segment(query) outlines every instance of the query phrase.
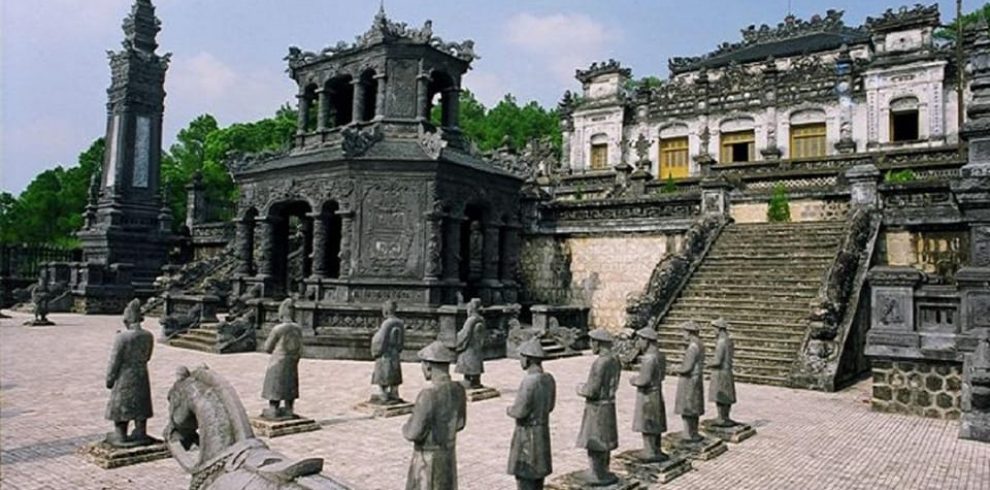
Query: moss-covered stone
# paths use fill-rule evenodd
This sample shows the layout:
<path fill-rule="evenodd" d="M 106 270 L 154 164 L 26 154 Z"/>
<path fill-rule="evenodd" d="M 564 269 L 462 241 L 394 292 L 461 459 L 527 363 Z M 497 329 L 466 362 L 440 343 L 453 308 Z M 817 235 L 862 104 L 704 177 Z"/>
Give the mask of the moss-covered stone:
<path fill-rule="evenodd" d="M 879 400 L 888 401 L 892 399 L 892 389 L 888 386 L 883 386 L 873 385 L 873 398 Z"/>
<path fill-rule="evenodd" d="M 932 394 L 926 391 L 922 390 L 915 393 L 915 398 L 914 403 L 916 406 L 924 408 L 930 406 L 932 402 Z"/>
<path fill-rule="evenodd" d="M 954 403 L 953 398 L 949 395 L 945 393 L 939 393 L 936 397 L 936 403 L 939 408 L 945 409 L 949 409 L 953 407 Z"/>
<path fill-rule="evenodd" d="M 942 390 L 943 384 L 943 379 L 937 375 L 931 374 L 926 377 L 925 386 L 928 391 L 933 392 L 937 392 Z"/>
<path fill-rule="evenodd" d="M 900 388 L 896 390 L 896 398 L 897 402 L 907 405 L 911 402 L 912 394 L 911 390 L 907 388 Z"/>

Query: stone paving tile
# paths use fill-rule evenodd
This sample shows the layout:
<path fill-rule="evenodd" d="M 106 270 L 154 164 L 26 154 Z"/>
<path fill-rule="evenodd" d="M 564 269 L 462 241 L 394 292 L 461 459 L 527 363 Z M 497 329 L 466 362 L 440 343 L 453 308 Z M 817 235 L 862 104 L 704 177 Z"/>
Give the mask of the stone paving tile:
<path fill-rule="evenodd" d="M 730 448 L 728 453 L 711 461 L 695 463 L 695 469 L 665 487 L 672 489 L 990 489 L 990 445 L 956 439 L 957 422 L 869 412 L 869 381 L 837 393 L 828 394 L 740 383 L 734 417 L 757 426 L 758 436 Z M 21 327 L 25 315 L 15 313 L 15 319 L 0 320 L 0 485 L 5 489 L 172 489 L 188 487 L 189 477 L 172 459 L 112 470 L 102 470 L 76 454 L 76 449 L 111 429 L 102 416 L 108 393 L 102 382 L 113 334 L 122 326 L 118 317 L 52 314 L 57 327 Z M 302 360 L 299 412 L 322 422 L 323 430 L 273 439 L 270 446 L 292 457 L 317 456 L 326 458 L 325 472 L 346 480 L 359 489 L 403 489 L 411 448 L 399 431 L 406 418 L 370 419 L 351 408 L 370 394 L 370 362 Z M 521 375 L 517 360 L 487 362 L 484 381 L 502 391 L 501 398 L 469 404 L 467 428 L 457 437 L 461 489 L 506 490 L 514 488 L 514 480 L 504 472 L 513 422 L 505 415 Z M 149 423 L 151 433 L 160 434 L 165 424 L 166 396 L 176 367 L 206 364 L 222 373 L 234 385 L 251 415 L 265 406 L 259 392 L 268 356 L 256 353 L 219 356 L 157 345 L 150 367 L 156 415 Z M 586 356 L 549 362 L 546 369 L 557 377 L 558 406 L 551 419 L 555 475 L 583 468 L 586 454 L 574 446 L 583 407 L 574 390 L 586 374 L 592 358 Z M 634 392 L 624 375 L 619 395 L 620 451 L 639 447 L 640 437 L 630 431 Z M 405 382 L 400 393 L 410 400 L 424 384 L 418 364 L 403 364 Z M 673 414 L 674 379 L 668 379 L 665 388 L 670 428 L 680 430 L 680 422 Z M 145 323 L 156 327 L 154 318 Z"/>

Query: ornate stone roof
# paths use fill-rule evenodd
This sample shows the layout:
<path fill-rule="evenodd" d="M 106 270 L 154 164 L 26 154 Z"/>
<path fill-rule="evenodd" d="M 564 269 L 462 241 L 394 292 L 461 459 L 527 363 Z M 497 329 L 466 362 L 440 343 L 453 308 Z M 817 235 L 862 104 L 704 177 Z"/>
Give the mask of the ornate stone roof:
<path fill-rule="evenodd" d="M 842 20 L 843 11 L 829 9 L 824 17 L 817 15 L 806 21 L 790 15 L 774 28 L 764 24 L 758 27 L 752 25 L 741 31 L 743 40 L 735 43 L 724 43 L 710 53 L 696 57 L 674 57 L 667 62 L 672 75 L 702 68 L 713 68 L 725 66 L 733 62 L 742 64 L 764 60 L 771 56 L 779 58 L 840 48 L 843 44 L 852 45 L 869 41 L 868 31 L 864 27 L 854 28 L 847 27 Z"/>
<path fill-rule="evenodd" d="M 480 58 L 474 50 L 474 41 L 468 40 L 461 42 L 445 42 L 433 33 L 431 20 L 426 20 L 421 28 L 411 28 L 406 23 L 391 21 L 386 15 L 384 8 L 380 8 L 373 20 L 371 27 L 363 34 L 356 37 L 352 44 L 342 40 L 335 45 L 325 47 L 318 53 L 304 51 L 292 45 L 286 58 L 291 69 L 338 57 L 381 44 L 393 44 L 402 43 L 428 45 L 440 51 L 469 63 Z"/>
<path fill-rule="evenodd" d="M 895 11 L 894 9 L 887 9 L 882 16 L 877 18 L 867 17 L 866 25 L 871 31 L 878 32 L 888 32 L 901 29 L 905 29 L 920 26 L 928 26 L 935 27 L 939 25 L 940 21 L 938 4 L 927 5 L 917 4 L 911 8 L 904 6 Z"/>
<path fill-rule="evenodd" d="M 588 69 L 584 70 L 576 69 L 575 77 L 583 83 L 586 83 L 596 76 L 612 73 L 619 73 L 628 78 L 631 74 L 631 69 L 621 67 L 621 63 L 613 59 L 606 61 L 592 63 Z"/>

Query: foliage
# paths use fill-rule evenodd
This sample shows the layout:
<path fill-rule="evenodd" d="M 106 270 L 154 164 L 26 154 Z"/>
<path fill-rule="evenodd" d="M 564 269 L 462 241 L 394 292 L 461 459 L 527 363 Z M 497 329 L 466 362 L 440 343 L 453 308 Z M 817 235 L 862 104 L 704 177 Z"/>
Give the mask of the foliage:
<path fill-rule="evenodd" d="M 663 193 L 672 193 L 677 192 L 678 188 L 672 176 L 672 173 L 668 173 L 667 179 L 666 179 L 661 191 Z"/>
<path fill-rule="evenodd" d="M 631 94 L 641 89 L 646 90 L 660 87 L 664 83 L 663 80 L 655 76 L 647 76 L 637 80 L 630 79 L 626 81 L 624 88 L 626 92 Z"/>
<path fill-rule="evenodd" d="M 466 136 L 473 141 L 481 151 L 492 151 L 500 147 L 505 143 L 515 150 L 520 150 L 531 140 L 536 139 L 549 138 L 554 149 L 559 154 L 562 142 L 559 118 L 556 110 L 546 110 L 533 100 L 521 107 L 511 94 L 506 95 L 500 102 L 490 109 L 486 108 L 469 90 L 462 90 L 460 98 L 460 111 L 459 126 Z M 440 105 L 435 105 L 430 118 L 436 123 L 440 121 Z"/>
<path fill-rule="evenodd" d="M 584 196 L 584 190 L 585 192 L 584 186 L 582 183 L 578 183 L 576 186 L 574 194 L 574 199 L 578 201 L 579 201 L 583 200 Z"/>
<path fill-rule="evenodd" d="M 778 183 L 774 186 L 767 212 L 767 218 L 769 222 L 790 222 L 790 217 L 789 200 L 787 191 L 783 184 Z"/>
<path fill-rule="evenodd" d="M 990 22 L 990 3 L 984 3 L 982 6 L 971 12 L 963 15 L 961 18 L 963 29 L 975 24 L 982 18 Z M 935 30 L 933 34 L 935 38 L 947 41 L 955 41 L 958 31 L 959 19 L 954 19 L 951 23 Z"/>
<path fill-rule="evenodd" d="M 917 177 L 914 171 L 910 169 L 902 169 L 904 170 L 896 171 L 890 170 L 885 174 L 884 181 L 888 183 L 900 183 L 911 182 L 917 180 Z"/>

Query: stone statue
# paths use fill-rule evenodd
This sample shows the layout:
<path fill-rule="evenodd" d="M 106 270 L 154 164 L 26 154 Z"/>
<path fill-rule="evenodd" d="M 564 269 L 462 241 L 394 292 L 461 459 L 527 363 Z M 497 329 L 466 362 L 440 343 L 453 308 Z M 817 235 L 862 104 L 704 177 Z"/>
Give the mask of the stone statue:
<path fill-rule="evenodd" d="M 411 416 L 402 429 L 405 438 L 415 444 L 406 483 L 406 490 L 457 490 L 456 434 L 466 426 L 466 394 L 463 386 L 451 380 L 448 365 L 456 360 L 456 354 L 440 341 L 435 341 L 418 352 L 424 375 L 431 385 L 423 389 L 417 397 Z"/>
<path fill-rule="evenodd" d="M 467 311 L 468 317 L 461 329 L 457 334 L 456 343 L 457 356 L 456 371 L 464 376 L 464 385 L 468 388 L 475 389 L 482 388 L 481 376 L 484 371 L 484 347 L 487 334 L 483 317 L 480 314 L 480 299 L 474 297 L 467 305 Z"/>
<path fill-rule="evenodd" d="M 278 489 L 348 490 L 349 486 L 320 474 L 324 461 L 320 458 L 293 460 L 269 449 L 265 442 L 256 438 L 243 405 L 233 387 L 215 371 L 203 366 L 190 371 L 186 366 L 178 368 L 176 381 L 168 393 L 169 419 L 163 435 L 170 453 L 183 469 L 192 475 L 189 490 Z"/>
<path fill-rule="evenodd" d="M 129 447 L 150 444 L 154 441 L 146 435 L 146 422 L 153 414 L 149 375 L 146 366 L 152 355 L 154 343 L 154 338 L 151 333 L 141 328 L 142 317 L 140 300 L 134 298 L 125 308 L 123 322 L 127 330 L 117 333 L 111 353 L 106 376 L 106 387 L 112 391 L 106 409 L 105 417 L 114 423 L 115 431 L 106 438 L 110 445 L 118 447 Z M 126 433 L 130 421 L 134 421 L 134 431 L 130 434 Z"/>
<path fill-rule="evenodd" d="M 372 338 L 371 347 L 371 353 L 375 361 L 372 383 L 380 388 L 380 393 L 372 396 L 371 402 L 384 404 L 401 402 L 398 392 L 398 387 L 402 382 L 402 374 L 400 362 L 400 356 L 404 346 L 404 324 L 396 315 L 397 304 L 392 300 L 387 300 L 383 305 L 383 312 L 384 320 Z"/>
<path fill-rule="evenodd" d="M 237 313 L 230 313 L 217 327 L 217 351 L 222 353 L 233 352 L 252 352 L 256 350 L 256 342 L 255 323 L 257 315 L 256 310 L 252 308 L 247 308 Z"/>
<path fill-rule="evenodd" d="M 162 333 L 165 338 L 169 339 L 179 334 L 199 325 L 202 314 L 202 304 L 196 302 L 188 311 L 179 313 L 173 313 L 162 317 L 159 321 L 162 327 Z"/>
<path fill-rule="evenodd" d="M 618 447 L 615 399 L 621 372 L 621 365 L 619 359 L 611 350 L 613 338 L 606 330 L 599 328 L 589 333 L 593 353 L 598 356 L 591 368 L 587 382 L 578 386 L 577 394 L 585 399 L 585 409 L 579 433 L 577 446 L 587 449 L 590 469 L 582 473 L 579 479 L 586 484 L 600 486 L 616 483 L 619 479 L 609 471 L 610 452 Z"/>
<path fill-rule="evenodd" d="M 269 401 L 269 407 L 262 412 L 262 418 L 271 420 L 295 418 L 293 407 L 294 400 L 298 398 L 298 365 L 302 350 L 302 331 L 300 326 L 293 321 L 294 301 L 288 297 L 280 305 L 278 314 L 280 323 L 272 329 L 265 342 L 265 351 L 271 354 L 263 385 L 262 397 Z M 280 401 L 285 403 L 280 409 Z"/>
<path fill-rule="evenodd" d="M 527 372 L 521 383 L 513 405 L 507 409 L 507 414 L 515 420 L 515 427 L 510 448 L 507 473 L 515 475 L 518 490 L 542 489 L 544 478 L 552 473 L 552 457 L 549 424 L 549 415 L 555 407 L 556 386 L 553 375 L 543 372 L 542 361 L 547 357 L 538 338 L 532 338 L 521 345 L 519 349 L 521 367 Z"/>
<path fill-rule="evenodd" d="M 638 457 L 645 462 L 662 462 L 668 458 L 661 450 L 661 436 L 667 429 L 665 406 L 662 390 L 662 385 L 666 370 L 665 356 L 659 351 L 657 343 L 658 339 L 656 330 L 649 326 L 636 332 L 638 348 L 643 354 L 640 358 L 640 366 L 638 375 L 630 379 L 630 383 L 637 389 L 636 403 L 634 413 L 633 430 L 642 434 L 644 448 Z"/>
<path fill-rule="evenodd" d="M 31 290 L 31 298 L 34 305 L 34 320 L 30 323 L 37 326 L 50 325 L 55 324 L 47 319 L 47 315 L 49 311 L 49 304 L 50 296 L 47 281 L 43 278 L 39 278 L 37 285 Z"/>
<path fill-rule="evenodd" d="M 726 320 L 720 318 L 711 322 L 711 325 L 718 329 L 713 361 L 706 366 L 712 370 L 709 389 L 709 402 L 715 402 L 718 410 L 718 418 L 712 421 L 712 425 L 718 427 L 730 427 L 738 424 L 729 417 L 731 407 L 736 401 L 733 371 L 733 361 L 734 351 L 733 342 L 728 332 L 729 324 Z"/>
<path fill-rule="evenodd" d="M 703 366 L 705 355 L 705 349 L 699 337 L 699 327 L 695 322 L 689 320 L 681 325 L 685 339 L 688 343 L 682 362 L 676 371 L 679 377 L 675 403 L 675 413 L 681 415 L 684 425 L 684 440 L 691 442 L 703 440 L 698 431 L 699 417 L 704 413 Z"/>

